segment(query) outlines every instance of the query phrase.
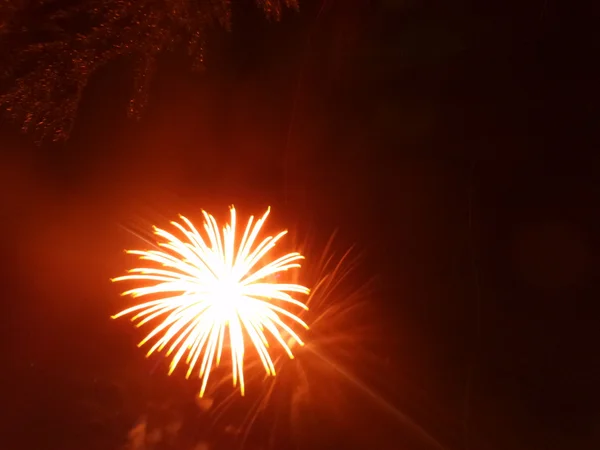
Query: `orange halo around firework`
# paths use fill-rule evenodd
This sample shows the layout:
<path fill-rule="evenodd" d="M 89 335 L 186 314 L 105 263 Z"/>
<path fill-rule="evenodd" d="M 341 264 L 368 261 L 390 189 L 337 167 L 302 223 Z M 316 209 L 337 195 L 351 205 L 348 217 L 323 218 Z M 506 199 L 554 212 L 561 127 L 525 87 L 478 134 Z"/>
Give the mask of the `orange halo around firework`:
<path fill-rule="evenodd" d="M 275 368 L 269 352 L 269 335 L 281 346 L 290 358 L 294 357 L 288 342 L 303 345 L 302 340 L 286 322 L 284 318 L 307 329 L 308 325 L 285 307 L 293 306 L 307 310 L 307 306 L 290 295 L 294 293 L 308 295 L 310 290 L 302 285 L 270 282 L 274 276 L 293 268 L 299 268 L 302 254 L 295 252 L 270 260 L 270 252 L 288 231 L 264 238 L 258 245 L 256 241 L 270 209 L 257 221 L 251 216 L 240 241 L 236 237 L 236 209 L 231 206 L 231 222 L 225 225 L 221 233 L 214 217 L 204 211 L 204 227 L 208 240 L 207 242 L 187 218 L 180 216 L 183 225 L 177 222 L 171 222 L 183 235 L 183 240 L 164 230 L 154 227 L 158 247 L 167 250 L 127 251 L 143 260 L 155 263 L 155 268 L 135 268 L 112 281 L 132 280 L 148 282 L 148 285 L 128 290 L 122 294 L 135 298 L 148 295 L 159 296 L 155 299 L 129 308 L 112 317 L 116 318 L 135 313 L 131 320 L 139 327 L 150 322 L 156 323 L 154 329 L 139 343 L 140 347 L 154 338 L 159 337 L 148 352 L 147 357 L 169 345 L 166 356 L 175 353 L 171 360 L 169 374 L 173 372 L 184 357 L 188 368 L 186 377 L 190 376 L 200 361 L 199 376 L 202 380 L 199 396 L 203 397 L 213 364 L 219 365 L 228 332 L 231 354 L 233 385 L 239 383 L 241 394 L 244 395 L 244 359 L 247 340 L 255 347 L 267 375 L 275 375 Z"/>

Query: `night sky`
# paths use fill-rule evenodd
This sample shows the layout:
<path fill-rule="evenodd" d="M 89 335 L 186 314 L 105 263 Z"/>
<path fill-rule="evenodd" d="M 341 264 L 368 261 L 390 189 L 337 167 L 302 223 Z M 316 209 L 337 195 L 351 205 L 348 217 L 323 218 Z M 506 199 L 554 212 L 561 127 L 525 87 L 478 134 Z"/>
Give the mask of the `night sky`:
<path fill-rule="evenodd" d="M 435 450 L 419 427 L 449 450 L 596 449 L 600 446 L 600 365 L 597 348 L 600 332 L 597 302 L 600 157 L 597 134 L 600 114 L 598 8 L 545 0 L 526 2 L 447 2 L 423 0 L 304 0 L 299 12 L 286 11 L 280 23 L 269 22 L 250 2 L 234 2 L 233 31 L 212 30 L 206 52 L 206 72 L 193 73 L 185 54 L 175 51 L 161 56 L 148 108 L 140 122 L 125 118 L 132 81 L 129 61 L 118 61 L 102 69 L 88 85 L 70 141 L 38 145 L 5 120 L 1 127 L 0 198 L 4 286 L 2 395 L 4 410 L 0 432 L 3 450 L 111 450 L 123 447 L 129 431 L 144 414 L 157 423 L 165 412 L 179 416 L 190 443 L 198 432 L 216 449 L 235 447 L 237 441 L 216 425 L 212 427 L 193 402 L 197 385 L 166 376 L 159 360 L 146 360 L 135 346 L 141 335 L 126 321 L 109 320 L 122 304 L 118 287 L 108 281 L 130 265 L 122 249 L 140 246 L 139 239 L 123 229 L 164 225 L 179 213 L 198 219 L 203 208 L 222 218 L 232 203 L 245 215 L 258 214 L 270 204 L 274 222 L 300 236 L 309 234 L 317 250 L 337 228 L 335 247 L 340 253 L 353 244 L 362 257 L 349 284 L 373 279 L 365 319 L 371 321 L 366 353 L 350 359 L 350 366 L 395 414 L 340 376 L 326 375 L 328 386 L 339 387 L 344 406 L 334 411 L 317 388 L 293 436 L 288 423 L 272 428 L 275 418 L 292 419 L 273 410 L 259 421 L 245 448 Z M 194 444 L 180 443 L 170 449 L 191 450 Z M 417 426 L 399 418 L 398 411 L 410 417 Z"/>

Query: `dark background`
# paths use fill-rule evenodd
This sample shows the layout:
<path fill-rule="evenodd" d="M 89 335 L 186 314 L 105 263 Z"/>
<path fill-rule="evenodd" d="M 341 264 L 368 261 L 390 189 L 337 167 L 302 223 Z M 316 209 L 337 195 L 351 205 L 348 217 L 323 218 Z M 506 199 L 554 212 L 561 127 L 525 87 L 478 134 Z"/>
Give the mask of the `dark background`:
<path fill-rule="evenodd" d="M 132 345 L 138 337 L 128 324 L 108 319 L 119 306 L 118 290 L 107 279 L 122 272 L 129 262 L 120 252 L 138 243 L 120 225 L 163 222 L 181 211 L 193 218 L 201 207 L 220 215 L 233 202 L 247 215 L 272 204 L 274 221 L 301 231 L 311 229 L 322 238 L 338 227 L 340 249 L 355 243 L 364 254 L 360 276 L 378 276 L 372 306 L 381 319 L 380 349 L 388 361 L 375 386 L 383 397 L 450 449 L 596 449 L 600 443 L 597 282 L 598 174 L 598 7 L 539 0 L 529 2 L 343 1 L 303 1 L 299 13 L 287 11 L 280 23 L 268 23 L 253 6 L 234 4 L 233 32 L 215 32 L 207 48 L 207 73 L 193 74 L 186 59 L 177 53 L 164 55 L 154 84 L 149 109 L 139 124 L 124 117 L 132 80 L 127 62 L 112 64 L 92 79 L 69 142 L 38 147 L 8 124 L 2 126 L 0 182 L 4 302 L 3 435 L 6 449 L 113 449 L 124 442 L 128 431 L 152 402 L 182 402 L 190 392 L 156 372 Z M 334 426 L 322 421 L 304 433 L 301 448 L 431 449 L 413 428 L 357 394 Z"/>

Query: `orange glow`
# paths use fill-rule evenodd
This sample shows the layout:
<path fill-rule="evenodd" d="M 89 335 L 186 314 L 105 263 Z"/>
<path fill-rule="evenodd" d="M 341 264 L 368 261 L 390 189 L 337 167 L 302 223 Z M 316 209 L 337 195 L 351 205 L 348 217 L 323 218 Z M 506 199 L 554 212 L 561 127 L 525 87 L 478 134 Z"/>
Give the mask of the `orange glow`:
<path fill-rule="evenodd" d="M 112 317 L 115 318 L 136 313 L 131 319 L 138 327 L 151 322 L 155 323 L 153 330 L 139 343 L 139 347 L 158 337 L 147 353 L 147 357 L 169 345 L 166 355 L 175 354 L 170 361 L 170 375 L 185 357 L 188 378 L 200 362 L 199 375 L 202 383 L 199 395 L 204 395 L 213 364 L 219 365 L 224 347 L 229 345 L 231 354 L 233 385 L 238 386 L 244 396 L 244 358 L 248 340 L 256 350 L 267 375 L 275 375 L 275 368 L 269 352 L 269 337 L 280 345 L 290 358 L 294 357 L 290 347 L 295 343 L 305 345 L 287 321 L 309 329 L 306 323 L 287 309 L 291 306 L 307 310 L 307 306 L 290 295 L 294 293 L 308 295 L 310 290 L 302 285 L 270 282 L 276 275 L 293 268 L 299 268 L 303 256 L 295 251 L 273 260 L 269 254 L 287 231 L 267 237 L 256 245 L 258 236 L 269 214 L 270 209 L 257 221 L 251 216 L 240 241 L 236 237 L 236 210 L 232 206 L 230 223 L 225 225 L 221 233 L 214 217 L 203 211 L 206 241 L 187 218 L 180 216 L 182 223 L 170 222 L 183 234 L 183 240 L 164 230 L 154 227 L 158 247 L 167 250 L 127 251 L 143 260 L 155 263 L 155 268 L 135 268 L 112 281 L 149 281 L 148 285 L 127 290 L 122 295 L 129 295 L 134 298 L 151 295 L 157 299 L 128 308 Z"/>

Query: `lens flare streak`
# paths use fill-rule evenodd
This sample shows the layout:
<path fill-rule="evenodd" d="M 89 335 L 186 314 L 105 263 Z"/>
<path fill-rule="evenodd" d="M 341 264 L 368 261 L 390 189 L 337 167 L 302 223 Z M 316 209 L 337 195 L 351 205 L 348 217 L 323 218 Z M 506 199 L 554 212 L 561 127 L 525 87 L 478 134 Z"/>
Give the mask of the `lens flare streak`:
<path fill-rule="evenodd" d="M 188 367 L 186 378 L 190 376 L 199 364 L 199 376 L 202 380 L 199 396 L 204 396 L 211 370 L 220 364 L 224 347 L 230 346 L 233 386 L 239 386 L 241 394 L 245 393 L 244 368 L 246 345 L 248 339 L 256 350 L 267 375 L 276 375 L 275 366 L 269 351 L 269 335 L 281 346 L 289 358 L 294 358 L 291 348 L 294 344 L 305 345 L 289 323 L 308 329 L 308 324 L 287 309 L 292 306 L 305 310 L 309 308 L 290 294 L 309 294 L 309 289 L 298 284 L 273 282 L 290 269 L 299 268 L 303 256 L 296 251 L 272 260 L 269 254 L 287 231 L 267 237 L 257 244 L 257 240 L 270 210 L 254 223 L 254 217 L 250 217 L 240 242 L 236 241 L 236 209 L 230 207 L 231 219 L 221 232 L 213 215 L 203 212 L 206 241 L 187 217 L 180 216 L 182 223 L 170 222 L 182 233 L 183 240 L 164 230 L 154 227 L 158 247 L 167 250 L 127 251 L 141 260 L 153 262 L 157 267 L 131 269 L 127 274 L 112 281 L 142 281 L 150 284 L 125 291 L 122 295 L 134 297 L 152 296 L 156 299 L 128 308 L 113 316 L 117 318 L 135 313 L 131 319 L 138 327 L 161 320 L 137 346 L 141 347 L 157 337 L 146 356 L 169 346 L 165 356 L 172 356 L 169 373 L 173 373 L 182 360 Z"/>

